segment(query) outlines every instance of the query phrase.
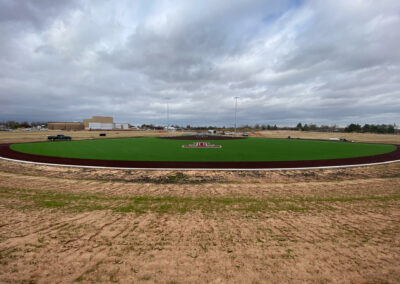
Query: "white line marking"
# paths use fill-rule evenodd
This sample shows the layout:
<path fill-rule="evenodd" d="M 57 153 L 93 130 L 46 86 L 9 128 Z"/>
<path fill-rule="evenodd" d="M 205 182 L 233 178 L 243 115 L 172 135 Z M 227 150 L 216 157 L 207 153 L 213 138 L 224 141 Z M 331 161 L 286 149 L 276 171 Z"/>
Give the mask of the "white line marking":
<path fill-rule="evenodd" d="M 374 163 L 358 164 L 350 165 L 328 166 L 311 167 L 289 168 L 247 168 L 243 169 L 231 168 L 216 168 L 218 169 L 210 168 L 139 168 L 117 167 L 95 166 L 76 165 L 60 164 L 46 163 L 36 162 L 6 158 L 0 156 L 0 160 L 1 159 L 14 162 L 19 162 L 23 163 L 50 166 L 70 167 L 79 168 L 102 169 L 134 170 L 178 170 L 183 171 L 190 170 L 194 170 L 219 171 L 271 171 L 294 170 L 301 170 L 324 169 L 328 169 L 347 168 L 380 165 L 393 163 L 400 162 L 400 160 L 395 160 L 383 162 Z"/>

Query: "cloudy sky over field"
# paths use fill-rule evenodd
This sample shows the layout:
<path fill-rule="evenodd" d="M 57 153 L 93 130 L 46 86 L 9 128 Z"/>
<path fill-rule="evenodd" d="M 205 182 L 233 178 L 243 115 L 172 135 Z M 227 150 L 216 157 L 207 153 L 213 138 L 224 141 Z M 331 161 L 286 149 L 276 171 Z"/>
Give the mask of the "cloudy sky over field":
<path fill-rule="evenodd" d="M 232 125 L 234 117 L 234 97 L 238 95 L 238 124 L 265 123 L 283 125 L 292 125 L 298 122 L 345 125 L 352 122 L 363 123 L 400 123 L 400 0 L 361 0 L 303 1 L 299 0 L 253 1 L 210 0 L 196 1 L 108 1 L 0 0 L 0 121 L 13 120 L 77 121 L 93 115 L 111 115 L 119 122 L 166 124 L 166 104 L 169 97 L 171 123 L 183 125 Z"/>

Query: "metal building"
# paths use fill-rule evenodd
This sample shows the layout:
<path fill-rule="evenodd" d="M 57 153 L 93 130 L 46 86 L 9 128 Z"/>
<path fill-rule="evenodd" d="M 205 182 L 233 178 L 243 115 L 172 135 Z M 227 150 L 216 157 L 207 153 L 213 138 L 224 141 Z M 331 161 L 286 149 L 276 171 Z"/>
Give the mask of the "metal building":
<path fill-rule="evenodd" d="M 48 130 L 83 130 L 84 128 L 84 124 L 80 122 L 48 122 L 47 127 Z"/>
<path fill-rule="evenodd" d="M 107 129 L 105 128 L 94 128 L 96 127 L 100 127 L 102 123 L 103 124 L 108 124 L 101 127 L 109 127 L 108 123 L 109 124 L 112 124 L 111 129 L 113 129 L 114 125 L 113 127 L 114 120 L 113 122 L 113 117 L 99 116 L 92 116 L 92 118 L 86 119 L 83 120 L 84 128 L 87 129 Z M 93 124 L 91 128 L 90 126 L 89 123 L 101 123 L 99 124 Z"/>
<path fill-rule="evenodd" d="M 114 123 L 114 129 L 120 129 L 125 130 L 129 129 L 129 124 L 127 123 Z"/>
<path fill-rule="evenodd" d="M 89 122 L 88 127 L 88 129 L 93 130 L 112 130 L 114 128 L 114 124 L 113 123 L 109 123 L 93 122 Z"/>

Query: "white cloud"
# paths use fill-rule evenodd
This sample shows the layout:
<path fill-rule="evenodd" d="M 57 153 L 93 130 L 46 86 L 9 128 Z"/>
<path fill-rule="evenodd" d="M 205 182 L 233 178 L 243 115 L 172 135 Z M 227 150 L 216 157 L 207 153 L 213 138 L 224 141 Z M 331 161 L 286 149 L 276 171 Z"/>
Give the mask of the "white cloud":
<path fill-rule="evenodd" d="M 400 25 L 400 2 L 392 0 L 384 1 L 269 1 L 139 1 L 67 1 L 34 0 L 21 2 L 1 1 L 0 9 L 0 120 L 76 120 L 93 115 L 114 115 L 116 120 L 137 123 L 164 123 L 166 98 L 170 97 L 171 123 L 231 125 L 235 96 L 240 96 L 239 109 L 239 123 L 261 123 L 294 124 L 300 121 L 305 122 L 346 124 L 351 122 L 370 123 L 399 123 L 400 86 L 400 35 L 397 30 Z"/>

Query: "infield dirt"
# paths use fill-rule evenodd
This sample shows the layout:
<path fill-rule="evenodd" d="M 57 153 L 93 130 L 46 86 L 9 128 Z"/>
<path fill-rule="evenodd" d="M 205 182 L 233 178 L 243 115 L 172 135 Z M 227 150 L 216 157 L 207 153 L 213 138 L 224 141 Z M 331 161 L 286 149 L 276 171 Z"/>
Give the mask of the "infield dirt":
<path fill-rule="evenodd" d="M 66 168 L 22 164 L 0 160 L 0 282 L 9 283 L 133 282 L 162 283 L 212 282 L 217 283 L 312 282 L 367 283 L 397 283 L 400 277 L 400 164 L 345 169 L 323 170 L 262 172 L 170 171 L 144 171 Z M 384 142 L 379 134 L 376 138 L 366 137 L 366 141 Z M 387 139 L 400 145 L 399 135 Z M 33 138 L 26 134 L 17 138 L 26 141 Z"/>

